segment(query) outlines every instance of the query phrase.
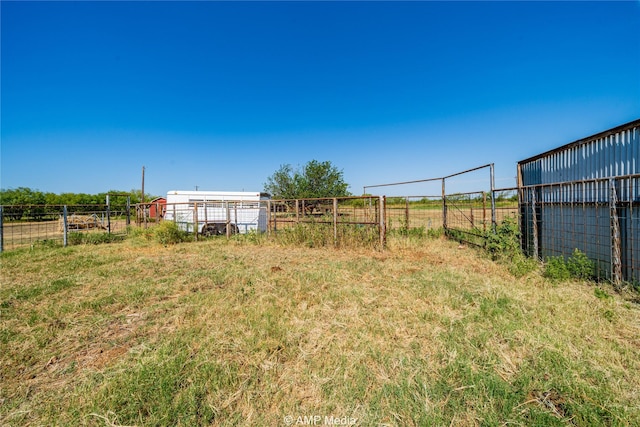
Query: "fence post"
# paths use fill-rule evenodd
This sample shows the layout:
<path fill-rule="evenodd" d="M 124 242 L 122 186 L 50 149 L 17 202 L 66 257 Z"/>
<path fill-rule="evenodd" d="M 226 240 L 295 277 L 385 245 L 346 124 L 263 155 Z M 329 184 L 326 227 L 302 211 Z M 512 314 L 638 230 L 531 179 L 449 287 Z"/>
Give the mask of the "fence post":
<path fill-rule="evenodd" d="M 269 198 L 266 202 L 267 208 L 267 216 L 266 214 L 267 220 L 267 235 L 271 237 L 271 201 Z"/>
<path fill-rule="evenodd" d="M 445 193 L 446 195 L 445 182 L 445 178 L 442 178 L 442 205 L 443 223 L 443 227 L 446 233 L 447 227 L 447 211 L 446 200 Z"/>
<path fill-rule="evenodd" d="M 531 192 L 531 196 L 532 204 L 531 202 L 532 212 L 532 225 L 533 249 L 535 260 L 539 260 L 538 234 L 538 224 L 536 210 L 536 193 L 537 189 L 533 188 Z"/>
<path fill-rule="evenodd" d="M 482 194 L 482 204 L 483 202 L 482 211 L 482 215 L 483 231 L 486 232 L 486 192 L 483 191 Z"/>
<path fill-rule="evenodd" d="M 337 229 L 338 211 L 338 205 L 337 198 L 333 198 L 333 218 L 334 238 L 334 246 L 338 247 L 337 246 L 338 244 L 338 233 Z"/>
<path fill-rule="evenodd" d="M 126 224 L 128 228 L 131 224 L 130 212 L 131 208 L 131 197 L 129 196 L 127 196 L 126 209 Z"/>
<path fill-rule="evenodd" d="M 2 253 L 4 249 L 4 228 L 3 221 L 4 211 L 3 206 L 0 205 L 0 253 Z"/>
<path fill-rule="evenodd" d="M 198 203 L 196 202 L 194 202 L 194 211 L 193 215 L 194 223 L 194 241 L 198 241 Z"/>
<path fill-rule="evenodd" d="M 225 201 L 226 209 L 226 221 L 225 232 L 227 239 L 230 237 L 231 230 L 230 223 L 231 223 L 230 218 L 230 212 L 229 201 L 227 201 L 226 203 Z"/>
<path fill-rule="evenodd" d="M 111 230 L 110 213 L 110 198 L 108 194 L 106 196 L 106 206 L 107 224 L 107 228 L 108 234 L 111 234 Z"/>
<path fill-rule="evenodd" d="M 618 291 L 622 278 L 621 255 L 620 243 L 620 236 L 619 219 L 617 213 L 617 196 L 614 179 L 609 179 L 610 189 L 610 194 L 609 201 L 611 228 L 610 232 L 611 234 L 611 279 L 614 286 Z"/>
<path fill-rule="evenodd" d="M 490 165 L 490 174 L 491 196 L 491 203 L 492 225 L 492 232 L 496 233 L 496 227 L 497 223 L 496 219 L 496 215 L 495 192 L 495 180 L 494 165 L 492 162 Z"/>
<path fill-rule="evenodd" d="M 386 196 L 379 196 L 379 227 L 380 241 L 381 249 L 385 249 L 386 235 L 386 225 L 385 214 Z"/>
<path fill-rule="evenodd" d="M 405 229 L 408 233 L 410 227 L 409 226 L 409 198 L 407 195 L 405 198 Z"/>
<path fill-rule="evenodd" d="M 68 242 L 68 212 L 67 205 L 64 205 L 63 208 L 63 246 L 67 248 Z"/>

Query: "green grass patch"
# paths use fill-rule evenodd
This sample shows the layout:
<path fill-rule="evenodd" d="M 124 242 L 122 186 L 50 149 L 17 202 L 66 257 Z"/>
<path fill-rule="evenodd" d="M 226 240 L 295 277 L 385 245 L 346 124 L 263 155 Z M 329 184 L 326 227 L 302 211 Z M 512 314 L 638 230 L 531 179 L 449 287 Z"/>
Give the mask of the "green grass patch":
<path fill-rule="evenodd" d="M 0 290 L 0 376 L 0 425 L 285 425 L 285 417 L 324 416 L 357 420 L 356 425 L 634 425 L 640 424 L 638 402 L 640 355 L 637 338 L 640 310 L 603 286 L 594 288 L 575 282 L 557 283 L 535 274 L 516 280 L 503 265 L 445 239 L 424 238 L 391 240 L 385 252 L 377 248 L 307 247 L 304 239 L 280 243 L 254 235 L 164 245 L 140 236 L 115 244 L 24 250 L 2 258 L 2 286 Z"/>

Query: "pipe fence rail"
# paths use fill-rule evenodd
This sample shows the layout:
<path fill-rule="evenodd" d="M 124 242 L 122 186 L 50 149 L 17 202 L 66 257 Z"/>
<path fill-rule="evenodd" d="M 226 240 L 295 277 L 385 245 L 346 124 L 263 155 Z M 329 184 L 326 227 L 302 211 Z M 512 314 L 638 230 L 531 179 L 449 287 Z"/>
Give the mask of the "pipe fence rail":
<path fill-rule="evenodd" d="M 445 195 L 391 197 L 372 196 L 313 199 L 214 202 L 198 203 L 180 207 L 158 203 L 139 204 L 134 206 L 92 205 L 10 205 L 0 206 L 0 251 L 29 246 L 43 241 L 66 244 L 71 233 L 126 233 L 135 214 L 135 226 L 150 227 L 169 219 L 183 225 L 183 229 L 194 232 L 194 240 L 200 235 L 228 235 L 256 230 L 272 234 L 300 226 L 322 228 L 339 246 L 349 230 L 366 230 L 375 237 L 379 246 L 384 247 L 388 235 L 417 230 L 419 234 L 441 228 L 450 236 L 473 245 L 485 246 L 488 233 L 507 217 L 516 218 L 520 224 L 522 248 L 526 255 L 542 260 L 556 256 L 570 257 L 577 248 L 595 262 L 597 277 L 611 280 L 615 285 L 623 281 L 640 283 L 640 174 L 611 178 L 606 178 Z"/>

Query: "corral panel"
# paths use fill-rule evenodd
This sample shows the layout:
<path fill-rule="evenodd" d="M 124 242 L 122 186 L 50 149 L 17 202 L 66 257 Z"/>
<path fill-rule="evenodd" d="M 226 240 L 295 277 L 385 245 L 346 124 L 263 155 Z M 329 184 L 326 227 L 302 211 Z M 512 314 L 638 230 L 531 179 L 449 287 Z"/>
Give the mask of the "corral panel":
<path fill-rule="evenodd" d="M 623 280 L 640 281 L 640 181 L 640 119 L 618 127 L 566 145 L 519 162 L 520 183 L 522 187 L 521 226 L 523 249 L 532 256 L 537 244 L 539 258 L 562 255 L 568 257 L 577 248 L 584 252 L 597 263 L 598 275 L 602 277 L 612 277 L 612 248 L 620 248 Z M 619 230 L 619 237 L 616 232 L 616 224 Z"/>

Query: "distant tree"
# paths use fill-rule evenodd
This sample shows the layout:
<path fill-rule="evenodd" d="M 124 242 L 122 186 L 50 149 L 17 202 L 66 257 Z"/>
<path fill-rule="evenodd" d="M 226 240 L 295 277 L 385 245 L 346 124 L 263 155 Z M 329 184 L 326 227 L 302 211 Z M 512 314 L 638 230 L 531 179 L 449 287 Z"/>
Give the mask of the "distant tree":
<path fill-rule="evenodd" d="M 347 189 L 348 185 L 344 180 L 342 171 L 333 166 L 330 161 L 320 162 L 316 160 L 311 160 L 302 169 L 294 170 L 292 166 L 288 164 L 282 165 L 274 174 L 267 178 L 267 182 L 264 185 L 264 191 L 270 193 L 274 199 L 294 199 L 309 198 L 342 197 L 352 195 Z"/>

